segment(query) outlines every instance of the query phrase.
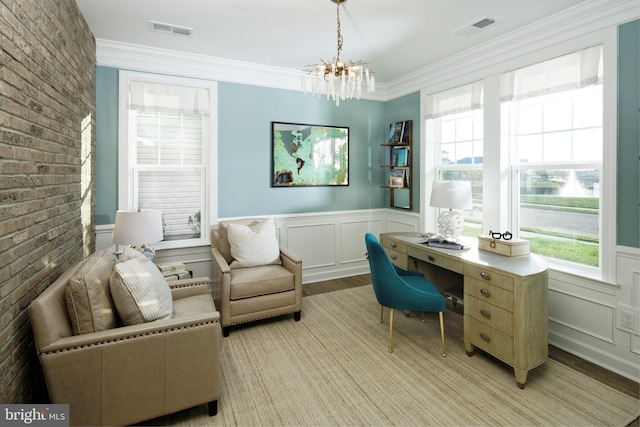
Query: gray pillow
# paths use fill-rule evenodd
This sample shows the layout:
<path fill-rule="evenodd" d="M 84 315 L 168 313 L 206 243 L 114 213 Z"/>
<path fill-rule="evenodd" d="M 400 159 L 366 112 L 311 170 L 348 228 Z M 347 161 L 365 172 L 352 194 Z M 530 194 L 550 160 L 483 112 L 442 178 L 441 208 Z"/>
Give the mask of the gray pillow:
<path fill-rule="evenodd" d="M 110 289 L 114 304 L 119 315 L 125 325 L 130 325 L 143 323 L 161 319 L 170 319 L 173 311 L 173 302 L 171 293 L 168 283 L 154 263 L 143 257 L 136 257 L 127 261 L 116 263 L 110 281 Z"/>

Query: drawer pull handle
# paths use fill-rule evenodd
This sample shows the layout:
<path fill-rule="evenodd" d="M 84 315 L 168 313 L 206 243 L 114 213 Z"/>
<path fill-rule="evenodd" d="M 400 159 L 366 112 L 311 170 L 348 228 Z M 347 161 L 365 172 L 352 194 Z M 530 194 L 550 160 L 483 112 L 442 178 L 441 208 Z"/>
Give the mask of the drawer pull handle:
<path fill-rule="evenodd" d="M 487 319 L 490 319 L 491 315 L 490 312 L 486 311 L 487 310 L 482 309 L 480 312 L 483 317 Z"/>
<path fill-rule="evenodd" d="M 431 262 L 435 262 L 435 258 L 433 256 L 429 255 L 428 258 L 429 261 Z"/>
<path fill-rule="evenodd" d="M 396 258 L 396 255 L 391 255 L 390 258 L 394 260 L 396 260 L 397 256 Z"/>
<path fill-rule="evenodd" d="M 490 297 L 491 295 L 490 291 L 489 291 L 485 289 L 480 289 L 480 293 L 484 296 L 486 297 Z"/>
<path fill-rule="evenodd" d="M 490 343 L 491 339 L 487 334 L 483 333 L 480 334 L 481 339 L 482 339 L 488 343 Z"/>
<path fill-rule="evenodd" d="M 490 280 L 490 278 L 491 278 L 489 274 L 484 272 L 481 272 L 480 274 L 481 278 L 486 280 Z"/>
<path fill-rule="evenodd" d="M 397 246 L 397 244 L 393 242 L 391 242 L 390 245 L 392 248 L 396 248 Z"/>

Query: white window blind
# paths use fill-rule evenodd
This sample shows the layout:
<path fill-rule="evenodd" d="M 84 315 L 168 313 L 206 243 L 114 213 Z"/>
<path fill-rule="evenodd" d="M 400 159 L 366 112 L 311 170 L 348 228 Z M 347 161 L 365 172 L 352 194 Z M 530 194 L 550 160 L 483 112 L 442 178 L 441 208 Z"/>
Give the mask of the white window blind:
<path fill-rule="evenodd" d="M 133 177 L 133 202 L 137 207 L 162 210 L 164 240 L 177 240 L 200 238 L 200 220 L 205 199 L 206 164 L 204 154 L 205 130 L 209 123 L 209 96 L 208 89 L 132 81 L 129 86 L 130 140 L 132 147 L 131 154 Z"/>

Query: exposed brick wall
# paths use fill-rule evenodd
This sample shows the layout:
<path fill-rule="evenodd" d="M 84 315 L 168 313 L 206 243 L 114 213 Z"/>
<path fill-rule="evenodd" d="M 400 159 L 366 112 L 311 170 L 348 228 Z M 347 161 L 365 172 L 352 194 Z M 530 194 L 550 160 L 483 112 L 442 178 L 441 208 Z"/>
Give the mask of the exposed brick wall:
<path fill-rule="evenodd" d="M 0 0 L 0 403 L 25 403 L 41 399 L 42 381 L 35 350 L 28 311 L 28 304 L 67 268 L 94 250 L 95 172 L 95 41 L 74 0 Z"/>

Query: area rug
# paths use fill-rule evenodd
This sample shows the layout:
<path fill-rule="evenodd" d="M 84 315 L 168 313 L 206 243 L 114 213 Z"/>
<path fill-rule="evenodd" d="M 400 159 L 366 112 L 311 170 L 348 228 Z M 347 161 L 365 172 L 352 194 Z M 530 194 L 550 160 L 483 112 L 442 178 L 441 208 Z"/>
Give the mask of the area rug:
<path fill-rule="evenodd" d="M 408 317 L 398 312 L 394 319 L 394 352 L 388 352 L 388 311 L 383 324 L 379 322 L 379 309 L 371 285 L 304 297 L 302 321 L 296 322 L 289 316 L 232 329 L 230 336 L 223 339 L 222 358 L 221 398 L 217 417 L 209 417 L 205 405 L 145 423 L 149 425 L 234 426 L 416 426 L 420 425 L 457 426 L 513 425 L 522 426 L 625 426 L 640 414 L 639 401 L 551 359 L 529 373 L 525 389 L 517 388 L 512 369 L 481 351 L 468 358 L 461 342 L 460 329 L 452 325 L 447 332 L 447 358 L 442 358 L 437 315 L 427 314 L 424 324 L 417 315 Z M 446 313 L 445 328 L 454 321 L 455 313 Z"/>

